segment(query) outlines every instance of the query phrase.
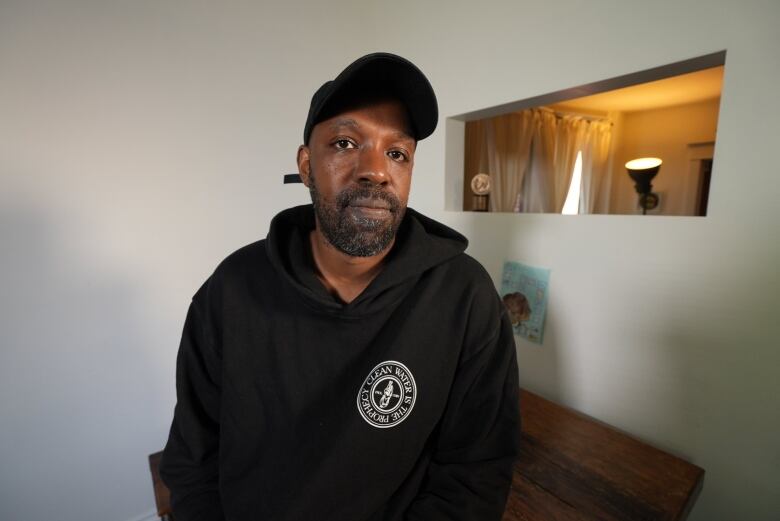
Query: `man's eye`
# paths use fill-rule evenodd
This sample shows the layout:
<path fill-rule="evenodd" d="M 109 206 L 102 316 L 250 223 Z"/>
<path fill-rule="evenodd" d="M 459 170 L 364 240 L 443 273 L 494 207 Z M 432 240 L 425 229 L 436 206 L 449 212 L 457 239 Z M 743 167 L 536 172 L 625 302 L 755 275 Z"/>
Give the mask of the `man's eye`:
<path fill-rule="evenodd" d="M 400 151 L 396 150 L 392 150 L 388 152 L 388 156 L 392 159 L 396 161 L 405 161 L 407 158 L 406 154 Z"/>
<path fill-rule="evenodd" d="M 339 149 L 343 149 L 356 148 L 355 144 L 349 140 L 345 139 L 340 139 L 334 142 L 334 146 Z"/>

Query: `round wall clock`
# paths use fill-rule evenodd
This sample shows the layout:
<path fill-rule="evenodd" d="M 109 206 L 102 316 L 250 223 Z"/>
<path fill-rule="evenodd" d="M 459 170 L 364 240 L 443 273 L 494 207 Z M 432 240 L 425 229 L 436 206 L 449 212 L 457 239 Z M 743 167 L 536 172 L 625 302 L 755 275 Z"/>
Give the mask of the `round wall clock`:
<path fill-rule="evenodd" d="M 484 173 L 477 173 L 472 179 L 470 184 L 472 192 L 476 195 L 485 195 L 489 194 L 491 187 L 491 180 L 489 175 Z"/>

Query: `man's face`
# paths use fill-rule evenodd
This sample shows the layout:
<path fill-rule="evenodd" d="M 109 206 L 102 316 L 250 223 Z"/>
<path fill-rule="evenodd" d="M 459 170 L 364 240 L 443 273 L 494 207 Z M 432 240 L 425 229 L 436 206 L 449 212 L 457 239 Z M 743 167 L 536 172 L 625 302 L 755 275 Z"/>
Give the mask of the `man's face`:
<path fill-rule="evenodd" d="M 299 172 L 310 192 L 315 209 L 317 228 L 334 247 L 351 256 L 367 257 L 376 255 L 391 247 L 407 206 L 416 143 L 411 134 L 405 108 L 399 101 L 383 100 L 350 109 L 317 124 L 313 129 L 308 145 L 299 148 L 298 157 Z"/>

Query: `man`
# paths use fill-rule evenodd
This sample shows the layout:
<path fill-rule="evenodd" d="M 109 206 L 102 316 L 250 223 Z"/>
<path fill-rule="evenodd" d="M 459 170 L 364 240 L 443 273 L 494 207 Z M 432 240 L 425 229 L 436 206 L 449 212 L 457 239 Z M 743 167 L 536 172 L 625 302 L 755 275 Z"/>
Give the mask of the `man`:
<path fill-rule="evenodd" d="M 313 204 L 285 210 L 274 218 L 267 238 L 238 250 L 224 261 L 194 296 L 186 321 L 177 363 L 177 405 L 160 472 L 171 491 L 175 520 L 500 520 L 506 502 L 518 433 L 516 360 L 510 322 L 488 276 L 478 263 L 463 253 L 467 240 L 452 230 L 406 207 L 417 142 L 434 132 L 438 116 L 435 94 L 424 75 L 411 63 L 395 55 L 376 53 L 359 59 L 314 94 L 297 159 L 299 175 L 311 194 Z"/>

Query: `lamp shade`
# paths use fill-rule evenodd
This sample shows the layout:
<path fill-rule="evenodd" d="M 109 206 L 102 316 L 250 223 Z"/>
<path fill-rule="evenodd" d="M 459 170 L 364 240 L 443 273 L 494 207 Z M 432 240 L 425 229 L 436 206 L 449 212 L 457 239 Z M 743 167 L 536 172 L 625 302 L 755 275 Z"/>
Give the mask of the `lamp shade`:
<path fill-rule="evenodd" d="M 630 171 L 638 171 L 655 170 L 657 171 L 660 167 L 663 161 L 660 158 L 648 157 L 629 160 L 625 165 L 626 169 Z"/>
<path fill-rule="evenodd" d="M 632 160 L 627 162 L 625 166 L 631 179 L 635 182 L 635 189 L 640 195 L 650 193 L 652 188 L 651 181 L 659 171 L 662 161 L 660 158 L 647 157 Z"/>

